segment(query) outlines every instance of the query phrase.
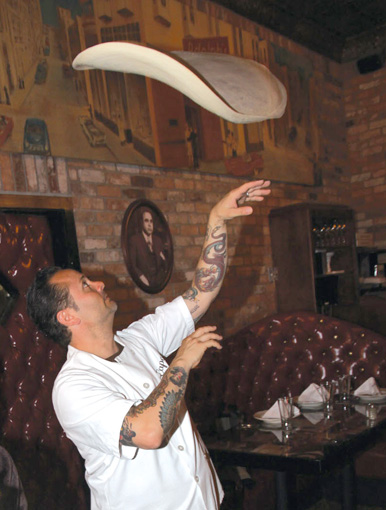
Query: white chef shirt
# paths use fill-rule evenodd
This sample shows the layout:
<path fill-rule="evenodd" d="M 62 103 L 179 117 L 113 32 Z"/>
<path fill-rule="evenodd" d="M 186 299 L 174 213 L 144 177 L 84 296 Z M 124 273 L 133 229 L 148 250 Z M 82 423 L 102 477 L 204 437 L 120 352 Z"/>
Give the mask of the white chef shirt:
<path fill-rule="evenodd" d="M 85 461 L 86 479 L 91 491 L 91 509 L 116 510 L 214 510 L 218 508 L 223 496 L 222 489 L 206 449 L 198 433 L 194 427 L 184 404 L 181 405 L 176 427 L 170 434 L 168 443 L 159 449 L 147 450 L 131 446 L 120 446 L 119 439 L 123 420 L 132 405 L 139 403 L 147 397 L 159 383 L 168 366 L 164 358 L 176 350 L 183 339 L 194 331 L 194 324 L 190 313 L 183 299 L 179 297 L 173 301 L 156 309 L 155 314 L 149 315 L 116 334 L 115 340 L 125 347 L 113 363 L 94 355 L 69 346 L 66 361 L 56 379 L 53 391 L 53 403 L 56 414 L 67 436 L 74 442 Z"/>

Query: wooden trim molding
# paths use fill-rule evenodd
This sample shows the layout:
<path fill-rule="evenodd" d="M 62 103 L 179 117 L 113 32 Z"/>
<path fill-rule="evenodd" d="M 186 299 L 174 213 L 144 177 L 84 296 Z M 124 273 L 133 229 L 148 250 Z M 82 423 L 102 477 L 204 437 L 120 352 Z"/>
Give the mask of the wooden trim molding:
<path fill-rule="evenodd" d="M 15 208 L 48 209 L 56 209 L 73 210 L 73 199 L 69 197 L 37 196 L 38 195 L 24 195 L 0 194 L 0 208 L 4 207 Z"/>

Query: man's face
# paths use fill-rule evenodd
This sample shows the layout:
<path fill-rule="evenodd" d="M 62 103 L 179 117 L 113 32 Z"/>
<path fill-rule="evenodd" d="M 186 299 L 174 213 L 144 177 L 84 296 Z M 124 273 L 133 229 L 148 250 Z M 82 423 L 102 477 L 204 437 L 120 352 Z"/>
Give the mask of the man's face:
<path fill-rule="evenodd" d="M 144 234 L 150 235 L 152 234 L 154 229 L 153 220 L 152 216 L 150 212 L 144 212 L 143 215 L 142 220 L 143 218 L 143 231 L 146 233 Z"/>
<path fill-rule="evenodd" d="M 63 285 L 67 287 L 72 298 L 77 308 L 70 311 L 74 314 L 82 321 L 92 326 L 106 320 L 109 316 L 113 317 L 118 305 L 108 297 L 104 290 L 104 282 L 92 282 L 84 275 L 74 270 L 66 269 L 55 273 L 50 281 L 53 284 Z"/>

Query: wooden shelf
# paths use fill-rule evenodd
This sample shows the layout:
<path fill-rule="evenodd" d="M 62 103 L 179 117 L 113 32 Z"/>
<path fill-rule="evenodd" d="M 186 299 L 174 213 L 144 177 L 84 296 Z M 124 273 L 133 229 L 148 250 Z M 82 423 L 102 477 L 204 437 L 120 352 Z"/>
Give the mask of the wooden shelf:
<path fill-rule="evenodd" d="M 345 274 L 345 271 L 343 270 L 339 270 L 335 271 L 332 271 L 327 273 L 321 274 L 316 275 L 315 278 L 324 278 L 332 276 L 336 276 Z"/>
<path fill-rule="evenodd" d="M 347 206 L 327 204 L 303 203 L 270 210 L 269 219 L 271 236 L 273 264 L 278 270 L 278 278 L 276 284 L 277 307 L 279 312 L 287 312 L 299 310 L 308 310 L 320 312 L 327 307 L 333 307 L 333 314 L 338 314 L 338 308 L 352 307 L 359 303 L 358 263 L 356 251 L 354 211 Z M 344 225 L 344 234 L 341 238 L 344 242 L 336 242 L 328 236 L 322 240 L 326 245 L 321 244 L 321 232 L 324 227 L 333 229 L 337 225 Z"/>

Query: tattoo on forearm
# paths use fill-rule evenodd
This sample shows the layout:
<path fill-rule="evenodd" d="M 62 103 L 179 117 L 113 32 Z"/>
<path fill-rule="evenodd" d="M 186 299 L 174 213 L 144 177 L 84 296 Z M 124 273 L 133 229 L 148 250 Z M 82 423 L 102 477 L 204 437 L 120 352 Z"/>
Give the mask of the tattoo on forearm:
<path fill-rule="evenodd" d="M 152 407 L 156 407 L 161 397 L 165 395 L 160 407 L 159 415 L 161 426 L 165 434 L 169 432 L 174 423 L 180 403 L 184 395 L 188 379 L 188 376 L 184 368 L 175 366 L 168 369 L 158 386 L 152 392 L 142 403 L 137 406 L 132 406 L 128 412 L 123 422 L 120 433 L 120 444 L 128 446 L 136 446 L 135 441 L 136 433 L 133 428 L 132 418 L 135 418 L 142 414 L 148 409 Z M 165 391 L 170 381 L 180 389 L 177 391 L 171 390 Z"/>
<path fill-rule="evenodd" d="M 198 292 L 196 288 L 192 286 L 181 296 L 186 300 L 193 301 L 194 301 L 198 294 Z"/>
<path fill-rule="evenodd" d="M 185 387 L 187 383 L 187 374 L 185 370 L 183 368 L 179 367 L 172 367 L 170 370 L 170 375 L 171 373 L 170 379 L 176 386 L 181 387 Z"/>
<path fill-rule="evenodd" d="M 202 255 L 202 260 L 211 266 L 201 268 L 196 271 L 194 279 L 194 285 L 202 292 L 213 292 L 221 283 L 225 273 L 226 266 L 225 262 L 226 258 L 226 233 L 224 233 L 217 235 L 216 234 L 220 227 L 217 227 L 212 230 L 211 237 L 215 240 L 205 248 Z"/>
<path fill-rule="evenodd" d="M 184 392 L 182 389 L 177 392 L 172 391 L 167 393 L 164 399 L 160 409 L 159 415 L 161 426 L 165 433 L 169 432 L 173 426 L 177 413 L 178 408 L 181 400 L 183 396 Z"/>
<path fill-rule="evenodd" d="M 159 397 L 165 394 L 165 389 L 168 383 L 168 375 L 162 379 L 160 383 L 154 390 L 142 403 L 137 406 L 132 406 L 128 413 L 129 417 L 135 417 L 141 414 L 145 411 L 151 407 L 155 407 L 157 405 L 157 401 Z"/>
<path fill-rule="evenodd" d="M 205 314 L 206 313 L 203 313 L 199 315 L 194 319 L 194 324 L 197 324 Z"/>

